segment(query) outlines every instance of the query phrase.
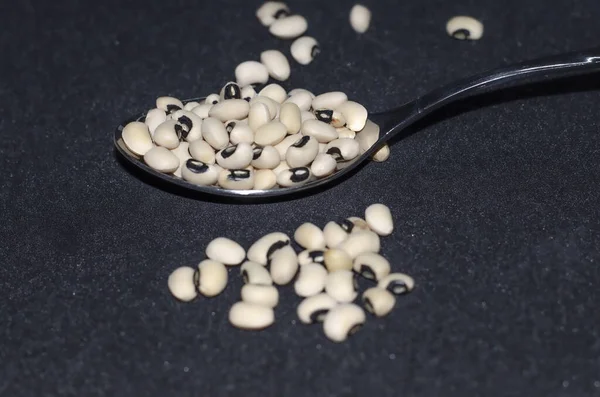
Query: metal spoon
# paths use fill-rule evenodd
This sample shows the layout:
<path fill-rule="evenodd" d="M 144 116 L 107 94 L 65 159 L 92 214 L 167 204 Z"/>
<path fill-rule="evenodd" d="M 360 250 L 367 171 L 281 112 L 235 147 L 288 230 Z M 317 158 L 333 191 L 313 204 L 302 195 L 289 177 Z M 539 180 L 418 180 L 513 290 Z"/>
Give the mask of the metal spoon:
<path fill-rule="evenodd" d="M 443 106 L 472 95 L 502 89 L 525 82 L 540 81 L 547 81 L 562 77 L 592 72 L 600 69 L 600 47 L 588 50 L 546 57 L 500 68 L 455 82 L 435 90 L 414 100 L 389 111 L 370 115 L 365 130 L 357 134 L 357 136 L 369 129 L 370 133 L 379 133 L 379 139 L 360 156 L 346 163 L 330 176 L 310 181 L 305 184 L 292 187 L 267 190 L 229 190 L 214 186 L 200 186 L 192 184 L 175 176 L 161 173 L 149 167 L 138 157 L 129 151 L 124 144 L 121 135 L 124 126 L 131 121 L 144 121 L 145 113 L 131 118 L 120 125 L 115 132 L 114 141 L 116 148 L 131 164 L 145 172 L 170 184 L 176 185 L 190 191 L 195 191 L 202 194 L 240 198 L 249 200 L 261 198 L 293 195 L 330 184 L 355 168 L 361 163 L 369 159 L 380 147 L 406 128 Z"/>

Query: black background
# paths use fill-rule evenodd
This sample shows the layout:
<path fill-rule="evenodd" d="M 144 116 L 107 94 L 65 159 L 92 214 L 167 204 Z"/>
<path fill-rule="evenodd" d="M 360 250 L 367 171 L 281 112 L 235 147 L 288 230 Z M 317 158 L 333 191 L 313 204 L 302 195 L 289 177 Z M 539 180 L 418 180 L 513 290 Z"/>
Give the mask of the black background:
<path fill-rule="evenodd" d="M 182 98 L 209 94 L 231 79 L 236 65 L 274 47 L 289 53 L 289 42 L 272 38 L 253 16 L 259 1 L 39 1 L 1 2 L 0 119 L 1 215 L 0 246 L 0 396 L 313 396 L 587 396 L 600 394 L 600 329 L 598 320 L 600 243 L 600 155 L 598 74 L 511 90 L 468 100 L 444 110 L 413 129 L 414 134 L 393 144 L 389 162 L 369 164 L 350 178 L 324 192 L 293 200 L 259 204 L 237 204 L 188 197 L 157 187 L 124 169 L 112 147 L 113 130 L 124 118 L 152 107 L 156 96 L 169 94 Z M 598 45 L 600 6 L 597 0 L 365 1 L 373 11 L 372 28 L 363 36 L 353 33 L 347 20 L 352 1 L 288 1 L 292 9 L 309 19 L 309 33 L 321 42 L 322 54 L 306 68 L 292 62 L 292 75 L 285 88 L 305 87 L 317 93 L 340 89 L 375 112 L 395 106 L 452 80 L 508 63 Z M 299 325 L 294 309 L 299 300 L 285 287 L 273 327 L 254 334 L 233 329 L 227 322 L 228 308 L 238 299 L 241 282 L 234 268 L 224 295 L 183 305 L 170 296 L 165 282 L 172 269 L 201 261 L 206 243 L 223 234 L 247 246 L 268 231 L 292 232 L 304 220 L 323 226 L 328 220 L 362 214 L 367 204 L 383 202 L 393 209 L 397 231 L 383 242 L 383 251 L 396 269 L 413 275 L 418 285 L 413 293 L 399 300 L 395 311 L 385 319 L 373 320 L 345 344 L 330 343 L 319 328 Z M 445 33 L 445 21 L 457 14 L 471 14 L 485 23 L 484 39 L 474 42 L 453 41 Z"/>

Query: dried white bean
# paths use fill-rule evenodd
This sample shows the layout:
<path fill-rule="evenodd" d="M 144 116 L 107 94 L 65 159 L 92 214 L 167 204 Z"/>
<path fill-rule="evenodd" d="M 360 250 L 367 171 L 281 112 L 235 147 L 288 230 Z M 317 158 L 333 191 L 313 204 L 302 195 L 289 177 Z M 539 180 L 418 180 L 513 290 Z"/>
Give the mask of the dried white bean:
<path fill-rule="evenodd" d="M 304 112 L 309 110 L 311 106 L 313 98 L 310 92 L 304 91 L 299 91 L 288 97 L 283 103 L 293 103 L 297 105 L 300 109 L 300 110 Z M 315 119 L 314 115 L 312 115 Z"/>
<path fill-rule="evenodd" d="M 329 221 L 326 225 L 323 230 L 326 244 L 329 248 L 335 248 L 348 238 L 349 235 L 347 231 L 343 229 L 341 225 L 333 221 Z"/>
<path fill-rule="evenodd" d="M 191 158 L 189 151 L 189 142 L 181 142 L 177 148 L 172 150 L 172 153 L 176 155 L 179 160 L 180 164 L 177 170 L 173 174 L 181 179 L 182 176 L 182 168 L 185 167 L 186 162 Z"/>
<path fill-rule="evenodd" d="M 248 85 L 248 86 L 243 87 L 241 92 L 242 98 L 243 99 L 249 102 L 251 102 L 249 101 L 257 95 L 257 94 L 253 86 L 252 85 Z"/>
<path fill-rule="evenodd" d="M 257 102 L 263 103 L 268 107 L 269 111 L 270 119 L 272 120 L 276 118 L 278 116 L 280 104 L 272 99 L 264 96 L 257 95 L 257 96 L 253 98 L 250 102 L 250 106 L 251 105 Z"/>
<path fill-rule="evenodd" d="M 181 132 L 181 136 L 188 142 L 192 142 L 196 140 L 201 139 L 202 135 L 202 118 L 190 111 L 184 110 L 179 110 L 172 114 L 174 120 L 176 120 L 179 125 L 182 126 Z"/>
<path fill-rule="evenodd" d="M 378 125 L 369 120 L 367 120 L 364 128 L 357 134 L 355 139 L 357 140 L 360 146 L 361 150 L 361 154 L 368 150 L 379 138 L 379 133 L 380 129 Z"/>
<path fill-rule="evenodd" d="M 349 303 L 338 305 L 330 310 L 325 317 L 323 324 L 324 333 L 329 339 L 335 342 L 343 342 L 350 336 L 356 333 L 366 321 L 366 316 L 364 310 L 357 305 Z"/>
<path fill-rule="evenodd" d="M 218 184 L 223 188 L 233 190 L 249 190 L 253 189 L 254 185 L 254 171 L 247 169 L 233 169 L 229 170 L 223 170 L 219 173 L 218 180 Z"/>
<path fill-rule="evenodd" d="M 280 155 L 276 148 L 272 146 L 256 146 L 253 150 L 253 159 L 251 163 L 252 166 L 258 169 L 274 169 L 279 166 L 281 162 Z"/>
<path fill-rule="evenodd" d="M 381 236 L 387 236 L 392 233 L 394 228 L 392 215 L 390 209 L 386 206 L 382 204 L 371 204 L 365 211 L 365 219 L 371 229 Z"/>
<path fill-rule="evenodd" d="M 215 152 L 213 148 L 208 143 L 203 140 L 197 140 L 189 143 L 189 152 L 192 158 L 207 164 L 215 164 Z"/>
<path fill-rule="evenodd" d="M 350 139 L 354 139 L 356 136 L 356 132 L 349 129 L 345 127 L 340 127 L 342 128 L 336 128 L 337 132 L 338 130 L 339 138 L 342 139 L 346 138 Z"/>
<path fill-rule="evenodd" d="M 317 226 L 311 223 L 306 222 L 308 223 L 304 223 L 297 228 L 294 234 L 294 240 L 302 247 L 309 250 L 316 250 L 325 248 L 325 242 L 323 233 L 321 229 Z"/>
<path fill-rule="evenodd" d="M 278 84 L 273 83 L 265 86 L 257 95 L 269 98 L 280 104 L 284 102 L 287 98 L 287 94 L 285 89 Z"/>
<path fill-rule="evenodd" d="M 354 259 L 355 258 L 362 253 L 371 252 L 378 253 L 380 248 L 380 240 L 378 235 L 371 231 L 359 231 L 350 234 L 346 240 L 345 240 L 336 247 L 345 251 Z"/>
<path fill-rule="evenodd" d="M 353 272 L 349 270 L 338 270 L 328 274 L 327 280 L 325 286 L 325 292 L 339 302 L 344 303 L 352 302 L 356 297 L 358 295 L 357 290 L 356 278 Z"/>
<path fill-rule="evenodd" d="M 372 159 L 377 162 L 382 162 L 386 161 L 389 157 L 390 155 L 390 149 L 388 145 L 384 144 L 378 151 L 373 154 Z"/>
<path fill-rule="evenodd" d="M 346 94 L 342 92 L 338 91 L 333 91 L 317 95 L 312 101 L 312 109 L 336 109 L 341 105 L 349 99 Z"/>
<path fill-rule="evenodd" d="M 335 171 L 337 163 L 333 156 L 329 155 L 330 154 L 319 153 L 315 158 L 311 165 L 311 171 L 315 177 L 320 178 L 330 175 Z"/>
<path fill-rule="evenodd" d="M 352 270 L 353 266 L 352 258 L 344 251 L 339 249 L 331 248 L 333 249 L 326 250 L 324 254 L 324 263 L 326 267 L 329 272 L 334 272 L 340 270 Z"/>
<path fill-rule="evenodd" d="M 229 169 L 242 169 L 249 166 L 253 157 L 253 150 L 250 144 L 246 143 L 240 143 L 240 144 L 227 147 L 216 154 L 216 161 L 221 167 Z"/>
<path fill-rule="evenodd" d="M 192 111 L 195 107 L 200 105 L 200 103 L 195 101 L 191 101 L 186 103 L 185 104 L 183 109 L 187 111 Z"/>
<path fill-rule="evenodd" d="M 156 99 L 156 107 L 164 110 L 168 114 L 170 114 L 177 110 L 182 109 L 184 105 L 179 99 L 172 97 L 167 96 L 163 96 Z"/>
<path fill-rule="evenodd" d="M 163 109 L 155 108 L 150 110 L 149 110 L 145 117 L 144 123 L 148 126 L 149 131 L 152 136 L 156 128 L 167 119 L 166 113 Z"/>
<path fill-rule="evenodd" d="M 299 185 L 306 183 L 310 180 L 312 175 L 310 169 L 306 167 L 299 167 L 297 168 L 293 168 L 283 169 L 278 173 L 276 169 L 274 171 L 277 175 L 277 183 L 281 186 L 285 187 L 289 187 Z"/>
<path fill-rule="evenodd" d="M 251 246 L 248 251 L 248 260 L 258 263 L 262 265 L 267 265 L 268 257 L 270 255 L 279 249 L 290 244 L 290 239 L 286 234 L 279 232 L 273 232 L 262 237 Z"/>
<path fill-rule="evenodd" d="M 317 120 L 307 120 L 303 122 L 301 129 L 302 134 L 305 135 L 312 136 L 322 143 L 327 143 L 334 140 L 338 138 L 338 133 L 335 128 L 330 125 Z"/>
<path fill-rule="evenodd" d="M 245 143 L 252 144 L 254 141 L 254 132 L 246 122 L 235 120 L 231 120 L 225 123 L 225 129 L 229 135 L 229 139 L 232 144 L 237 145 L 235 144 Z"/>
<path fill-rule="evenodd" d="M 275 187 L 277 183 L 276 178 L 276 174 L 272 170 L 268 169 L 260 169 L 255 172 L 255 181 L 253 189 L 256 190 L 267 190 L 271 189 Z"/>
<path fill-rule="evenodd" d="M 215 105 L 210 109 L 209 113 L 209 117 L 213 117 L 223 122 L 234 119 L 237 120 L 241 120 L 247 117 L 249 113 L 250 106 L 248 102 L 242 99 L 227 99 Z"/>
<path fill-rule="evenodd" d="M 197 106 L 192 109 L 192 112 L 197 115 L 201 118 L 204 119 L 208 118 L 208 116 L 209 112 L 213 105 L 208 103 L 204 103 Z"/>
<path fill-rule="evenodd" d="M 219 94 L 213 93 L 214 94 L 209 94 L 205 99 L 205 104 L 210 105 L 215 105 L 219 103 L 221 99 Z"/>
<path fill-rule="evenodd" d="M 182 128 L 175 120 L 167 120 L 158 126 L 155 131 L 153 138 L 155 143 L 160 146 L 164 147 L 168 149 L 174 149 L 179 146 Z"/>
<path fill-rule="evenodd" d="M 343 161 L 347 161 L 351 160 L 355 158 L 359 155 L 360 149 L 360 144 L 353 139 L 345 138 L 341 138 L 332 141 L 328 143 L 324 153 L 331 155 L 337 162 Z"/>

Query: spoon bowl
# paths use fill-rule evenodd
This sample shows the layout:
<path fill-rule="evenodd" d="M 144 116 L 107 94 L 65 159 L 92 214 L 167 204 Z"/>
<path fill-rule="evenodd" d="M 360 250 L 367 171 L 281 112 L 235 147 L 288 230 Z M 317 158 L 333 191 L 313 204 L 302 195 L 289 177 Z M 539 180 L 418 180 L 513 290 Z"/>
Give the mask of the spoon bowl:
<path fill-rule="evenodd" d="M 469 96 L 506 88 L 527 82 L 546 81 L 568 76 L 593 72 L 600 70 L 600 48 L 551 56 L 500 68 L 461 80 L 437 89 L 412 101 L 386 112 L 370 114 L 365 129 L 358 133 L 377 134 L 378 140 L 359 156 L 352 160 L 338 164 L 338 168 L 332 175 L 319 179 L 313 179 L 304 184 L 290 187 L 279 187 L 267 190 L 230 190 L 215 186 L 202 186 L 193 184 L 171 174 L 164 174 L 153 169 L 144 163 L 143 159 L 131 152 L 123 142 L 122 133 L 124 126 L 133 121 L 144 121 L 145 113 L 130 118 L 117 127 L 114 136 L 114 144 L 119 153 L 131 164 L 143 172 L 172 185 L 203 195 L 237 198 L 245 200 L 290 196 L 328 186 L 353 170 L 359 165 L 366 161 L 384 145 L 406 128 L 443 106 Z M 200 101 L 205 98 L 194 98 L 183 102 Z"/>

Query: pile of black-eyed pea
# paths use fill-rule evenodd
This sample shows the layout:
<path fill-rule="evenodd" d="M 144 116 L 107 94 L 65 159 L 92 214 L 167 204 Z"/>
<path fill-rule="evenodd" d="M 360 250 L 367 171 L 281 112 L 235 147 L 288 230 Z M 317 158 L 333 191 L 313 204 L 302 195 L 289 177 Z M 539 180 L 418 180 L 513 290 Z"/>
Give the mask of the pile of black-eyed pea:
<path fill-rule="evenodd" d="M 235 190 L 263 190 L 300 185 L 319 178 L 325 178 L 368 150 L 379 139 L 379 127 L 368 120 L 368 112 L 360 103 L 349 100 L 346 94 L 339 91 L 327 92 L 316 96 L 310 91 L 298 88 L 287 91 L 278 83 L 267 84 L 270 78 L 279 82 L 287 80 L 290 75 L 290 65 L 285 55 L 276 49 L 261 52 L 260 61 L 244 61 L 235 68 L 236 81 L 226 83 L 219 92 L 211 94 L 201 101 L 183 103 L 180 99 L 168 96 L 157 97 L 155 107 L 147 111 L 144 120 L 128 123 L 122 130 L 122 140 L 131 153 L 143 161 L 154 170 L 183 179 L 192 184 Z M 284 39 L 296 39 L 291 45 L 290 51 L 293 58 L 302 65 L 310 64 L 320 50 L 315 38 L 303 35 L 308 27 L 305 17 L 290 14 L 290 10 L 286 3 L 267 1 L 257 10 L 256 17 L 274 36 Z M 370 24 L 370 12 L 364 6 L 356 5 L 350 12 L 350 23 L 357 32 L 364 33 Z M 385 161 L 390 155 L 389 147 L 385 145 L 371 157 L 376 161 Z"/>
<path fill-rule="evenodd" d="M 293 283 L 295 293 L 303 299 L 297 307 L 297 316 L 303 324 L 322 323 L 324 334 L 332 341 L 341 342 L 357 331 L 368 319 L 364 309 L 376 317 L 383 317 L 391 312 L 398 296 L 410 292 L 414 287 L 414 280 L 408 275 L 392 271 L 389 261 L 380 254 L 381 238 L 389 235 L 395 230 L 390 209 L 383 204 L 374 204 L 365 209 L 365 218 L 351 217 L 339 222 L 331 221 L 322 229 L 311 223 L 304 223 L 294 231 L 293 240 L 302 250 L 296 251 L 291 238 L 283 232 L 272 232 L 259 239 L 246 250 L 239 243 L 224 237 L 216 238 L 207 245 L 205 252 L 207 258 L 194 267 L 181 267 L 172 272 L 168 279 L 168 288 L 177 299 L 186 302 L 192 301 L 200 294 L 206 297 L 215 297 L 224 290 L 229 280 L 228 267 L 239 266 L 244 283 L 240 293 L 240 301 L 232 305 L 229 312 L 229 321 L 235 327 L 248 330 L 263 330 L 275 322 L 275 308 L 280 300 L 278 287 Z M 370 284 L 361 297 L 362 306 L 355 302 L 359 296 L 359 280 Z"/>

